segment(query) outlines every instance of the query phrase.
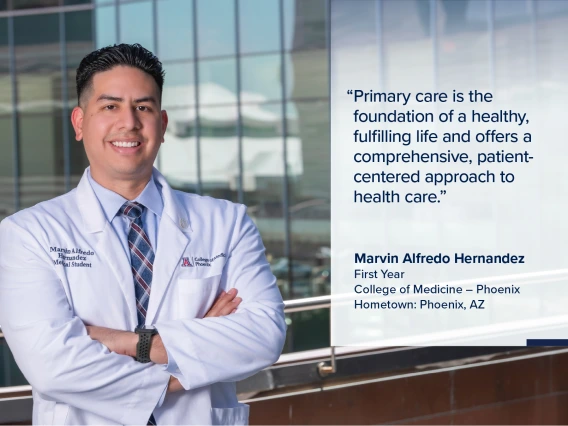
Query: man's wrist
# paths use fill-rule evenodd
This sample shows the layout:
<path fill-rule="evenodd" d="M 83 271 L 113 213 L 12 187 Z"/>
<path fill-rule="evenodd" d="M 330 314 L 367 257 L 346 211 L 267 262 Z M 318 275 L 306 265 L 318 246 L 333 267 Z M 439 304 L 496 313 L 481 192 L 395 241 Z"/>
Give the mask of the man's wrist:
<path fill-rule="evenodd" d="M 128 332 L 128 346 L 127 344 L 128 351 L 127 355 L 136 358 L 137 346 L 139 340 L 139 336 L 134 332 Z"/>

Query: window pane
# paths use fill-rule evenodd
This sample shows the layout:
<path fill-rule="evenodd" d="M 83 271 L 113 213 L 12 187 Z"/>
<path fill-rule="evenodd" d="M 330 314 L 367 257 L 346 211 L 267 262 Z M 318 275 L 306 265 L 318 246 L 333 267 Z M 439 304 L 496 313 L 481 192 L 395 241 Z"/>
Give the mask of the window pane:
<path fill-rule="evenodd" d="M 242 105 L 243 139 L 243 183 L 244 203 L 248 208 L 248 213 L 258 228 L 266 248 L 266 254 L 274 273 L 277 277 L 277 283 L 284 297 L 286 297 L 287 282 L 282 272 L 286 268 L 281 265 L 282 259 L 285 255 L 285 223 L 283 213 L 283 179 L 284 175 L 283 152 L 282 119 L 282 104 L 277 103 L 250 103 Z"/>
<path fill-rule="evenodd" d="M 288 19 L 292 18 L 292 22 L 286 22 L 285 31 L 292 31 L 292 33 L 286 33 L 286 39 L 292 41 L 291 46 L 293 50 L 318 49 L 326 48 L 326 0 L 296 0 L 294 6 L 294 14 L 289 15 Z M 351 4 L 357 2 L 345 2 Z"/>
<path fill-rule="evenodd" d="M 187 63 L 164 64 L 163 67 L 166 73 L 162 98 L 162 107 L 170 112 L 170 109 L 182 106 L 190 106 L 195 104 L 194 69 L 194 62 L 185 62 Z"/>
<path fill-rule="evenodd" d="M 237 105 L 229 105 L 220 107 L 208 107 L 200 108 L 201 160 L 201 167 L 203 194 L 233 201 L 237 201 L 239 176 L 238 155 L 238 143 L 236 123 L 237 119 Z"/>
<path fill-rule="evenodd" d="M 59 14 L 22 16 L 14 18 L 19 121 L 19 140 L 21 171 L 21 206 L 27 207 L 60 194 L 64 191 L 63 180 L 63 147 L 61 111 L 62 101 L 61 60 L 59 38 Z M 41 28 L 41 32 L 36 31 Z"/>
<path fill-rule="evenodd" d="M 294 312 L 286 315 L 287 329 L 287 336 L 284 348 L 282 353 L 287 353 L 311 350 L 330 346 L 330 324 L 329 309 L 318 309 L 302 312 Z"/>
<path fill-rule="evenodd" d="M 92 2 L 92 0 L 64 0 L 63 3 L 65 5 L 69 5 L 86 4 L 91 4 Z"/>
<path fill-rule="evenodd" d="M 198 183 L 197 164 L 197 151 L 194 121 L 195 123 L 195 110 L 192 108 L 180 108 L 172 110 L 168 110 L 169 117 L 169 121 L 165 137 L 165 143 L 161 145 L 159 159 L 158 163 L 159 169 L 173 187 L 188 192 L 197 192 Z"/>
<path fill-rule="evenodd" d="M 276 0 L 241 0 L 239 4 L 240 48 L 241 53 L 251 53 L 272 52 L 280 50 L 280 13 L 279 2 Z"/>
<path fill-rule="evenodd" d="M 320 98 L 329 96 L 329 80 L 327 51 L 322 49 L 294 52 L 286 55 L 287 91 L 294 99 Z"/>
<path fill-rule="evenodd" d="M 94 46 L 92 38 L 92 11 L 80 11 L 76 12 L 65 13 L 66 56 L 68 68 L 75 70 L 79 65 L 82 59 L 93 50 Z M 71 95 L 70 99 L 75 99 L 74 90 L 75 83 L 73 74 L 73 79 L 69 81 L 73 86 L 73 90 L 68 91 Z"/>
<path fill-rule="evenodd" d="M 203 60 L 199 62 L 199 102 L 204 105 L 230 104 L 236 102 L 236 61 L 233 57 L 228 59 L 208 60 Z"/>
<path fill-rule="evenodd" d="M 226 55 L 231 55 L 235 53 L 235 29 L 234 2 L 226 0 L 197 0 L 199 57 L 206 57 Z"/>
<path fill-rule="evenodd" d="M 91 52 L 93 47 L 92 34 L 92 15 L 93 11 L 78 11 L 65 14 L 66 36 L 67 72 L 68 110 L 69 114 L 77 104 L 76 85 L 75 81 L 76 69 L 84 56 Z M 68 115 L 65 119 L 68 123 L 70 150 L 70 164 L 71 182 L 73 187 L 78 182 L 88 163 L 82 143 L 75 140 L 75 135 L 74 130 L 70 122 L 70 118 Z"/>
<path fill-rule="evenodd" d="M 21 113 L 19 117 L 21 168 L 21 208 L 31 207 L 41 201 L 52 198 L 64 192 L 63 169 L 63 146 L 61 113 Z"/>
<path fill-rule="evenodd" d="M 0 220 L 9 215 L 15 213 L 14 192 L 13 145 L 12 122 L 12 114 L 0 113 L 0 148 L 3 154 L 0 157 Z M 0 78 L 3 82 L 5 78 L 3 74 Z"/>
<path fill-rule="evenodd" d="M 60 72 L 61 63 L 59 37 L 59 22 L 57 13 L 47 15 L 35 15 L 23 16 L 14 18 L 18 99 L 18 111 L 32 112 L 44 112 L 51 111 L 61 107 Z M 37 32 L 37 28 L 42 28 L 41 32 Z"/>
<path fill-rule="evenodd" d="M 59 0 L 12 0 L 12 9 L 27 9 L 32 8 L 51 7 L 59 5 Z"/>
<path fill-rule="evenodd" d="M 289 208 L 291 235 L 291 250 L 294 259 L 291 264 L 293 284 L 290 288 L 290 298 L 300 298 L 329 294 L 330 272 L 330 151 L 329 116 L 329 101 L 318 102 L 297 102 L 289 107 L 288 118 L 289 135 L 287 141 L 287 148 L 289 191 Z"/>
<path fill-rule="evenodd" d="M 0 18 L 0 149 L 2 153 L 0 157 L 0 220 L 14 212 L 14 187 L 13 150 L 12 113 L 12 82 L 9 69 L 8 28 L 6 18 Z"/>
<path fill-rule="evenodd" d="M 194 47 L 193 32 L 193 9 L 191 0 L 163 0 L 158 3 L 158 12 L 157 16 L 158 24 L 158 53 L 161 61 L 165 61 L 175 59 L 192 59 Z"/>
<path fill-rule="evenodd" d="M 119 7 L 120 25 L 120 33 L 119 42 L 129 44 L 138 43 L 150 51 L 154 51 L 153 30 L 153 12 L 151 2 L 147 1 L 142 3 L 121 4 Z"/>
<path fill-rule="evenodd" d="M 281 77 L 281 55 L 271 55 L 249 56 L 241 57 L 241 76 L 242 102 L 262 102 L 272 100 L 278 100 L 282 98 Z"/>
<path fill-rule="evenodd" d="M 190 106 L 195 104 L 195 90 L 193 74 L 194 62 L 186 62 L 179 64 L 164 64 L 164 69 L 166 76 L 164 83 L 164 90 L 162 94 L 162 107 L 168 111 L 176 108 Z"/>
<path fill-rule="evenodd" d="M 285 50 L 290 50 L 293 48 L 295 33 L 295 28 L 297 19 L 295 15 L 296 11 L 296 0 L 283 0 L 284 18 L 284 46 Z"/>
<path fill-rule="evenodd" d="M 96 47 L 99 48 L 115 44 L 117 42 L 116 25 L 116 9 L 114 6 L 96 7 Z"/>

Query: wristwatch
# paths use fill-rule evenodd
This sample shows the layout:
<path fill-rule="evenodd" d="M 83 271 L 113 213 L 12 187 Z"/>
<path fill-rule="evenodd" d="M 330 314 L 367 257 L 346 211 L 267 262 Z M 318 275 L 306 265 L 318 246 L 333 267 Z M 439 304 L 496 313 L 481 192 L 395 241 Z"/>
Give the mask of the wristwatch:
<path fill-rule="evenodd" d="M 151 326 L 140 326 L 135 329 L 135 333 L 139 335 L 139 340 L 136 346 L 136 360 L 141 363 L 147 363 L 151 361 L 150 356 L 150 351 L 152 336 L 157 335 L 158 331 L 155 327 Z"/>

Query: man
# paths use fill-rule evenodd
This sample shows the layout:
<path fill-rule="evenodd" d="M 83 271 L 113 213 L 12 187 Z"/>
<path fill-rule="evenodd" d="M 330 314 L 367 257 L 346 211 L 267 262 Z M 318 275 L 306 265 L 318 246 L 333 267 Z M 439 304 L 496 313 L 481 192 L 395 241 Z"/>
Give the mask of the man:
<path fill-rule="evenodd" d="M 33 424 L 247 424 L 249 407 L 237 401 L 234 382 L 251 375 L 276 361 L 284 344 L 285 328 L 282 299 L 265 257 L 261 239 L 244 206 L 172 190 L 153 165 L 169 120 L 160 106 L 164 74 L 159 60 L 140 45 L 121 45 L 99 49 L 84 58 L 77 71 L 78 105 L 71 114 L 77 140 L 82 140 L 90 163 L 75 191 L 16 213 L 0 224 L 0 324 L 17 363 L 32 386 L 34 402 Z"/>

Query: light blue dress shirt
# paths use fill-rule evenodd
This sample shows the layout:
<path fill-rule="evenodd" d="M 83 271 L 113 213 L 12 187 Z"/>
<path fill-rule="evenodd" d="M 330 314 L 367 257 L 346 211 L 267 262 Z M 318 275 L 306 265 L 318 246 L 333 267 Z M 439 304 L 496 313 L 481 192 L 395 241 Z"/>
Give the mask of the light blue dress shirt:
<path fill-rule="evenodd" d="M 98 184 L 92 177 L 89 168 L 87 175 L 90 184 L 101 206 L 106 218 L 110 222 L 120 241 L 126 255 L 130 260 L 130 251 L 128 245 L 128 236 L 130 225 L 130 219 L 124 215 L 118 213 L 123 204 L 128 200 L 120 195 Z M 153 249 L 156 254 L 157 248 L 157 240 L 159 225 L 164 206 L 161 192 L 152 177 L 141 193 L 133 200 L 145 206 L 142 218 L 143 228 L 150 240 Z M 168 359 L 168 364 L 165 370 L 178 379 L 181 374 L 176 362 L 166 348 Z M 166 395 L 167 385 L 157 406 L 161 406 Z"/>

